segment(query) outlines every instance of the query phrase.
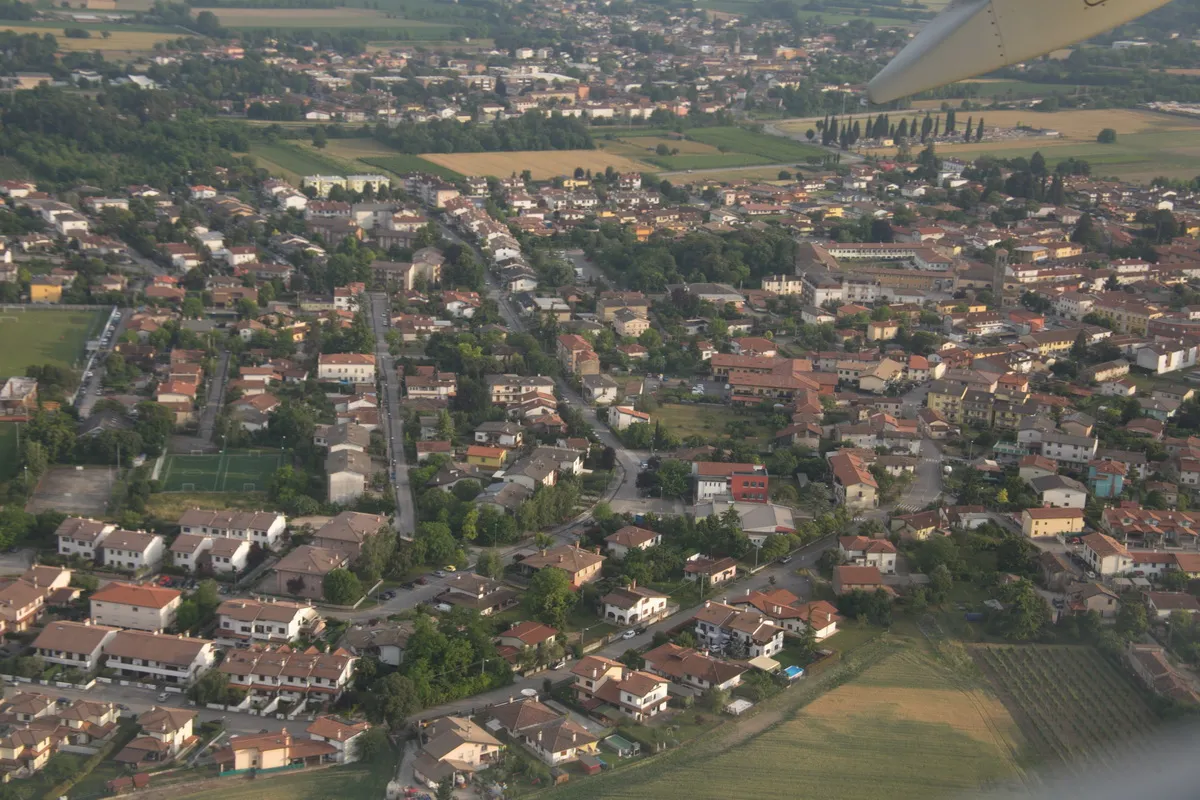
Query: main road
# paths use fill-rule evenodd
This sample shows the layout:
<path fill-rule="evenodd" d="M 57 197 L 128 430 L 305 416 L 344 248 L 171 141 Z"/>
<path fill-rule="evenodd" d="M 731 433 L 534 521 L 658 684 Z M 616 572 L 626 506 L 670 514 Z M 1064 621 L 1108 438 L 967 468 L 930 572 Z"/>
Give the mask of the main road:
<path fill-rule="evenodd" d="M 368 305 L 367 309 L 376 338 L 376 356 L 378 369 L 381 373 L 380 424 L 385 437 L 386 452 L 396 504 L 395 525 L 401 537 L 411 539 L 415 532 L 415 516 L 404 447 L 403 419 L 400 413 L 399 400 L 401 390 L 395 362 L 390 352 L 386 336 L 389 329 L 391 313 L 390 302 L 386 293 L 374 292 L 368 294 Z"/>

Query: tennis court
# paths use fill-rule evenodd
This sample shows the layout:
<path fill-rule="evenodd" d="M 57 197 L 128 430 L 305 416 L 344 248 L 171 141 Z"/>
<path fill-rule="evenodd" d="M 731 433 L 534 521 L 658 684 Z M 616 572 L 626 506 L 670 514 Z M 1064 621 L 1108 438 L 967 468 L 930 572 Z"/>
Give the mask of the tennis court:
<path fill-rule="evenodd" d="M 283 465 L 285 456 L 281 451 L 232 451 L 218 454 L 179 454 L 167 455 L 160 479 L 164 492 L 226 492 L 265 491 L 272 473 Z"/>

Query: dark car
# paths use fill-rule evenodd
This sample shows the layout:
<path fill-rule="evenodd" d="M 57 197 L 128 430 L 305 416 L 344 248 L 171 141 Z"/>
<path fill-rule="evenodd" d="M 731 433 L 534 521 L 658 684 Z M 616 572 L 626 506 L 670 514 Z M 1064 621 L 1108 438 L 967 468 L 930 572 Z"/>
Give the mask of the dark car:
<path fill-rule="evenodd" d="M 415 583 L 420 585 L 424 585 L 428 584 L 428 580 L 424 575 L 415 579 Z"/>

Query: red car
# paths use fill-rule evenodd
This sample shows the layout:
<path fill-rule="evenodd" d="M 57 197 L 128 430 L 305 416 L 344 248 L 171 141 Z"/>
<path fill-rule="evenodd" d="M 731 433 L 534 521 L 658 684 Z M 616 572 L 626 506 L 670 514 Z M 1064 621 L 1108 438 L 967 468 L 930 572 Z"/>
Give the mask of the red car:
<path fill-rule="evenodd" d="M 163 575 L 158 579 L 157 584 L 164 587 L 171 585 L 172 581 L 172 577 Z"/>

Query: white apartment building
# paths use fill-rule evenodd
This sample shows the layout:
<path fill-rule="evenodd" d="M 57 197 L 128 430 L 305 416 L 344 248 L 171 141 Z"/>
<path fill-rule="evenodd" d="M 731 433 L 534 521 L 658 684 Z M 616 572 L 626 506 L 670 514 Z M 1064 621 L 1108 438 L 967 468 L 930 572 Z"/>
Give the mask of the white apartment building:
<path fill-rule="evenodd" d="M 83 672 L 89 673 L 98 668 L 104 645 L 120 630 L 114 627 L 94 624 L 90 622 L 56 621 L 47 624 L 32 645 L 38 655 L 43 661 L 78 669 Z"/>
<path fill-rule="evenodd" d="M 200 535 L 244 540 L 268 549 L 275 549 L 286 530 L 286 516 L 273 512 L 209 511 L 192 509 L 181 515 L 178 522 L 182 534 Z"/>
<path fill-rule="evenodd" d="M 136 572 L 142 570 L 157 570 L 163 561 L 165 550 L 165 543 L 162 536 L 139 531 L 116 530 L 108 534 L 103 543 L 103 562 L 105 566 Z"/>
<path fill-rule="evenodd" d="M 140 585 L 118 582 L 112 582 L 93 593 L 90 602 L 92 620 L 101 625 L 155 632 L 161 632 L 173 626 L 178 608 L 182 601 L 182 594 L 177 590 L 149 585 Z"/>
<path fill-rule="evenodd" d="M 1094 459 L 1098 444 L 1097 438 L 1074 436 L 1055 431 L 1043 432 L 1041 443 L 1041 454 L 1046 457 L 1058 461 L 1082 465 Z"/>
<path fill-rule="evenodd" d="M 354 383 L 373 383 L 376 379 L 376 363 L 374 355 L 368 354 L 347 353 L 343 354 L 320 354 L 318 361 L 318 380 L 325 381 L 334 381 Z"/>
<path fill-rule="evenodd" d="M 217 610 L 218 626 L 213 638 L 220 644 L 240 645 L 253 644 L 284 644 L 297 640 L 303 635 L 311 635 L 323 627 L 323 621 L 317 610 L 310 605 L 281 601 L 267 602 L 243 598 L 225 600 Z"/>
<path fill-rule="evenodd" d="M 186 686 L 212 667 L 216 659 L 212 641 L 184 636 L 165 635 L 133 630 L 124 630 L 117 633 L 102 649 L 108 657 L 106 666 L 114 670 L 123 678 L 152 683 Z"/>
<path fill-rule="evenodd" d="M 72 517 L 63 521 L 56 531 L 59 555 L 76 556 L 89 560 L 94 559 L 98 549 L 109 534 L 116 529 L 115 525 L 87 518 Z"/>

